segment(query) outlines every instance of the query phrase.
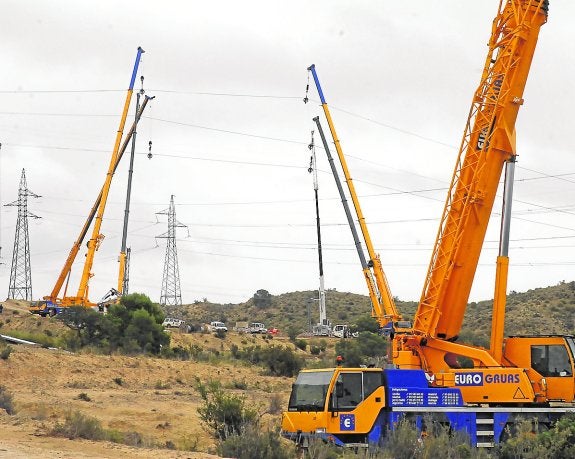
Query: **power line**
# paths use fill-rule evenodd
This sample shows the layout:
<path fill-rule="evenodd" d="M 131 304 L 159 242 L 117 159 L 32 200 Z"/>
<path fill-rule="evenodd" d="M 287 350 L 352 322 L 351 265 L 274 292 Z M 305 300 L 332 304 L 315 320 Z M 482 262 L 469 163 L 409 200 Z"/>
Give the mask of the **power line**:
<path fill-rule="evenodd" d="M 152 117 L 144 117 L 147 119 L 154 121 L 162 122 L 167 124 L 171 124 L 180 126 L 191 127 L 206 130 L 236 135 L 273 141 L 289 143 L 301 145 L 306 145 L 306 142 L 299 141 L 290 139 L 286 139 L 280 138 L 247 133 L 243 132 L 211 127 L 194 124 L 175 121 Z"/>
<path fill-rule="evenodd" d="M 115 92 L 125 92 L 125 90 L 115 89 L 80 89 L 76 90 L 0 90 L 0 94 L 62 94 L 69 93 L 73 94 L 80 93 L 92 93 Z"/>
<path fill-rule="evenodd" d="M 71 117 L 117 117 L 117 115 L 107 114 L 97 114 L 75 113 L 58 113 L 36 112 L 0 112 L 0 115 L 21 116 L 38 116 Z"/>
<path fill-rule="evenodd" d="M 148 89 L 149 92 L 166 94 L 187 95 L 209 96 L 224 97 L 250 98 L 263 99 L 294 100 L 300 100 L 301 96 L 287 96 L 264 94 L 232 93 L 226 92 L 209 92 L 187 91 L 183 91 L 159 89 Z M 78 89 L 76 90 L 0 90 L 0 94 L 20 94 L 24 95 L 29 94 L 66 94 L 89 93 L 122 92 L 126 91 L 121 89 Z"/>

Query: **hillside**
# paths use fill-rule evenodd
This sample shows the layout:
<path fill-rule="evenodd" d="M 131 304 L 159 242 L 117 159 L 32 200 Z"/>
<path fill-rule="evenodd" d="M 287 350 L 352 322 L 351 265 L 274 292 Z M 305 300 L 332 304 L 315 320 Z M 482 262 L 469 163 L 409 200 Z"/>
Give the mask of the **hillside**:
<path fill-rule="evenodd" d="M 558 285 L 530 290 L 522 293 L 512 292 L 507 296 L 505 335 L 538 334 L 575 334 L 575 282 L 560 282 Z M 489 300 L 476 303 L 469 303 L 461 335 L 462 340 L 470 340 L 484 345 L 489 341 L 491 312 L 493 301 Z"/>
<path fill-rule="evenodd" d="M 252 298 L 244 303 L 236 304 L 219 304 L 203 302 L 177 307 L 168 307 L 166 311 L 168 315 L 184 319 L 189 323 L 197 325 L 215 320 L 221 320 L 232 326 L 238 321 L 248 321 L 263 322 L 269 327 L 274 326 L 285 332 L 293 326 L 300 334 L 308 330 L 308 307 L 311 317 L 311 323 L 318 321 L 318 311 L 317 302 L 309 299 L 317 297 L 317 291 L 301 291 L 266 297 L 266 301 L 259 301 Z M 558 283 L 558 285 L 530 290 L 522 293 L 512 292 L 508 295 L 505 334 L 548 333 L 573 333 L 575 326 L 575 281 Z M 366 296 L 329 289 L 326 293 L 327 314 L 332 323 L 343 323 L 354 324 L 359 318 L 370 314 L 370 299 Z M 492 300 L 473 302 L 468 305 L 460 339 L 484 345 L 489 341 Z M 397 306 L 406 319 L 411 319 L 418 303 L 397 300 Z"/>
<path fill-rule="evenodd" d="M 191 360 L 170 360 L 145 356 L 99 355 L 88 352 L 72 353 L 61 350 L 11 344 L 10 357 L 0 360 L 0 383 L 13 397 L 16 414 L 10 415 L 0 408 L 0 457 L 23 458 L 65 457 L 132 458 L 156 457 L 197 459 L 213 457 L 214 441 L 202 424 L 197 411 L 202 402 L 196 387 L 197 382 L 218 381 L 226 391 L 242 397 L 261 414 L 263 425 L 275 426 L 279 421 L 278 409 L 286 405 L 293 378 L 267 376 L 261 367 L 230 359 L 230 346 L 275 345 L 293 346 L 279 336 L 270 341 L 261 336 L 255 337 L 231 333 L 222 340 L 210 334 L 187 334 L 171 331 L 171 345 L 184 347 L 196 352 Z M 58 423 L 62 423 L 66 415 L 76 412 L 95 418 L 106 428 L 126 434 L 137 446 L 77 439 L 73 441 L 47 434 Z M 13 335 L 16 331 L 54 336 L 68 330 L 55 318 L 43 318 L 28 314 L 25 302 L 6 301 L 0 319 L 0 334 Z"/>
<path fill-rule="evenodd" d="M 12 345 L 9 357 L 0 361 L 0 384 L 13 395 L 16 414 L 10 415 L 0 408 L 0 456 L 23 458 L 57 457 L 66 458 L 88 457 L 125 458 L 161 457 L 172 458 L 209 458 L 215 450 L 214 440 L 202 424 L 197 411 L 202 401 L 196 386 L 198 382 L 218 381 L 226 391 L 243 397 L 262 414 L 263 425 L 278 426 L 281 411 L 286 405 L 293 378 L 268 376 L 263 368 L 232 358 L 233 350 L 276 345 L 288 346 L 312 366 L 332 365 L 337 338 L 326 339 L 327 350 L 316 356 L 298 349 L 287 339 L 287 330 L 294 326 L 300 333 L 307 330 L 309 305 L 313 323 L 317 320 L 316 303 L 308 301 L 317 293 L 312 291 L 296 292 L 273 296 L 261 292 L 243 304 L 196 303 L 166 310 L 169 314 L 199 325 L 214 320 L 223 320 L 232 326 L 238 321 L 258 321 L 280 329 L 280 334 L 270 339 L 262 335 L 253 336 L 231 332 L 221 339 L 209 333 L 183 333 L 178 330 L 171 330 L 171 346 L 189 350 L 190 360 L 170 360 L 145 356 L 101 355 L 88 352 L 72 353 L 57 349 Z M 575 282 L 563 282 L 557 285 L 521 293 L 511 292 L 508 297 L 506 334 L 541 333 L 572 333 L 575 325 Z M 26 302 L 6 301 L 0 319 L 0 333 L 8 335 L 17 333 L 54 338 L 70 332 L 57 318 L 42 318 L 28 314 Z M 73 441 L 47 434 L 71 412 L 79 412 L 98 420 L 104 427 L 128 434 L 137 446 L 77 439 Z M 369 314 L 369 300 L 366 296 L 329 290 L 328 295 L 328 315 L 334 323 L 353 323 Z M 484 345 L 488 343 L 492 300 L 469 304 L 460 340 Z M 416 302 L 398 302 L 398 307 L 409 319 L 414 313 Z"/>

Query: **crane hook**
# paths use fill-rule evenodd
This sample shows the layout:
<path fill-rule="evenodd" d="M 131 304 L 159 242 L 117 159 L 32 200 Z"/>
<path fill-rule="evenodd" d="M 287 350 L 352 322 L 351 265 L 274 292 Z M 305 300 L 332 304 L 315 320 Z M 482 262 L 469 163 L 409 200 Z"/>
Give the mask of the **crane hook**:
<path fill-rule="evenodd" d="M 149 151 L 147 155 L 148 159 L 151 159 L 153 155 L 152 155 L 151 151 L 152 147 L 152 142 L 150 139 L 149 144 Z"/>
<path fill-rule="evenodd" d="M 308 68 L 307 80 L 307 84 L 306 87 L 305 96 L 303 99 L 304 104 L 308 104 L 307 103 L 309 100 L 308 96 L 309 88 L 309 76 L 310 72 Z"/>

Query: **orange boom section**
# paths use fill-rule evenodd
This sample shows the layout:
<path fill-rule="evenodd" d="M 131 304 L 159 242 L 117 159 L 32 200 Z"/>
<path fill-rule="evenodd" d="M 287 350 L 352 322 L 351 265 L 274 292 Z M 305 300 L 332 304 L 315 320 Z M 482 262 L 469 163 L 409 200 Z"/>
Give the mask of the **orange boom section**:
<path fill-rule="evenodd" d="M 523 103 L 523 94 L 537 41 L 540 28 L 547 20 L 547 0 L 508 0 L 504 7 L 501 3 L 499 12 L 493 23 L 488 53 L 481 81 L 474 96 L 435 244 L 414 324 L 415 333 L 444 340 L 455 340 L 459 334 L 504 163 L 516 155 L 515 134 L 515 124 L 519 108 Z"/>

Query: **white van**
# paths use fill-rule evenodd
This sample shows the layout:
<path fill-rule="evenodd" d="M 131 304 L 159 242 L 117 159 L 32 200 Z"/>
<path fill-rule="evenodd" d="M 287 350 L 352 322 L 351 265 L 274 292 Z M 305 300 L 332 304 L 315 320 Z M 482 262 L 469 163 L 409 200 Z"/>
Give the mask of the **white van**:
<path fill-rule="evenodd" d="M 228 330 L 227 325 L 226 327 L 225 323 L 218 321 L 213 321 L 210 323 L 209 330 L 213 332 L 221 330 L 227 332 Z"/>
<path fill-rule="evenodd" d="M 262 334 L 267 334 L 267 329 L 264 323 L 255 323 L 255 322 L 250 324 L 248 331 L 253 334 L 259 333 Z"/>
<path fill-rule="evenodd" d="M 173 318 L 166 317 L 164 321 L 163 320 L 162 326 L 168 328 L 172 327 L 175 328 L 179 328 L 183 323 L 184 325 L 184 320 Z"/>

